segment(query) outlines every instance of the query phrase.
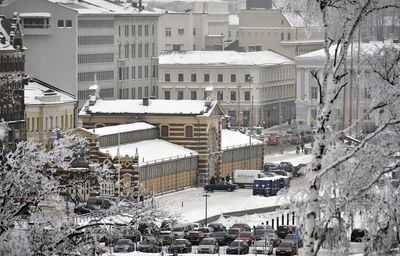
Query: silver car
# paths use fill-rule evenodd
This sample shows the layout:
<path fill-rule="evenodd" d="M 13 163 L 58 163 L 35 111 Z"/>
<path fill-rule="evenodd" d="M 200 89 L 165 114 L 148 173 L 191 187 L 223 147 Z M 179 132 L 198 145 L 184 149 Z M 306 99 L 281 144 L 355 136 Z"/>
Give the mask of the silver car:
<path fill-rule="evenodd" d="M 253 253 L 256 254 L 265 254 L 272 255 L 273 251 L 273 247 L 269 240 L 267 239 L 263 240 L 258 240 L 254 242 L 253 249 Z"/>
<path fill-rule="evenodd" d="M 213 253 L 218 253 L 219 249 L 219 246 L 217 240 L 214 238 L 204 238 L 200 243 L 198 247 L 198 253 L 210 253 L 215 254 Z"/>

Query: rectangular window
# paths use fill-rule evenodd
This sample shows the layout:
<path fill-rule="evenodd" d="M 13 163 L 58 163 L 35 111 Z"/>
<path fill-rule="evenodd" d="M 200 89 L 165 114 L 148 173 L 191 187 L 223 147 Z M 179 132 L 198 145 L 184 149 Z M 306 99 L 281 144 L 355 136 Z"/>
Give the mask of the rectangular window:
<path fill-rule="evenodd" d="M 155 33 L 155 25 L 153 23 L 152 28 L 152 34 L 154 37 Z"/>
<path fill-rule="evenodd" d="M 144 86 L 146 87 L 144 88 L 145 90 L 145 92 L 144 95 L 145 93 L 144 97 L 148 97 L 149 95 L 149 90 L 148 86 Z"/>
<path fill-rule="evenodd" d="M 143 97 L 142 91 L 142 87 L 138 87 L 138 99 L 142 99 Z"/>
<path fill-rule="evenodd" d="M 142 25 L 138 25 L 138 36 L 142 36 Z"/>
<path fill-rule="evenodd" d="M 166 82 L 170 82 L 170 73 L 165 73 L 164 77 L 164 81 Z"/>
<path fill-rule="evenodd" d="M 135 36 L 136 34 L 136 25 L 132 25 L 131 28 L 131 32 L 132 36 Z"/>
<path fill-rule="evenodd" d="M 236 82 L 236 74 L 231 74 L 231 82 Z"/>
<path fill-rule="evenodd" d="M 318 94 L 317 87 L 311 87 L 311 99 L 315 100 L 316 99 L 318 98 Z"/>
<path fill-rule="evenodd" d="M 78 45 L 113 45 L 114 43 L 114 36 L 78 36 Z"/>
<path fill-rule="evenodd" d="M 63 28 L 64 26 L 64 20 L 58 20 L 58 26 L 59 28 Z"/>
<path fill-rule="evenodd" d="M 184 97 L 182 96 L 184 95 L 183 92 L 184 91 L 178 91 L 178 100 L 183 100 Z"/>
<path fill-rule="evenodd" d="M 204 82 L 209 82 L 210 80 L 210 75 L 208 74 L 204 74 Z"/>
<path fill-rule="evenodd" d="M 191 91 L 191 100 L 197 100 L 197 91 Z"/>
<path fill-rule="evenodd" d="M 114 54 L 112 53 L 96 53 L 94 54 L 78 54 L 78 64 L 99 63 L 106 63 L 114 62 Z"/>
<path fill-rule="evenodd" d="M 145 50 L 144 48 L 145 52 L 145 57 L 149 57 L 149 43 L 146 43 L 145 46 Z"/>
<path fill-rule="evenodd" d="M 142 43 L 139 43 L 138 46 L 138 53 L 137 53 L 139 58 L 143 58 L 142 57 L 143 48 L 142 50 L 143 46 Z"/>
<path fill-rule="evenodd" d="M 230 96 L 230 100 L 232 101 L 236 101 L 236 91 L 231 91 Z"/>
<path fill-rule="evenodd" d="M 184 74 L 180 73 L 182 74 L 178 74 L 178 80 L 179 82 L 183 82 L 184 80 Z"/>
<path fill-rule="evenodd" d="M 191 82 L 196 82 L 197 78 L 196 74 L 191 74 Z"/>
<path fill-rule="evenodd" d="M 169 100 L 170 100 L 170 91 L 165 91 L 164 94 L 164 99 Z"/>
<path fill-rule="evenodd" d="M 196 34 L 196 28 L 193 28 L 193 36 L 197 35 Z"/>
<path fill-rule="evenodd" d="M 39 130 L 40 122 L 38 117 L 37 120 L 36 130 L 38 133 Z"/>
<path fill-rule="evenodd" d="M 171 28 L 165 28 L 165 36 L 167 37 L 171 37 L 172 32 L 170 31 L 172 31 Z"/>
<path fill-rule="evenodd" d="M 125 58 L 129 58 L 129 53 L 130 45 L 129 44 L 125 44 Z"/>
<path fill-rule="evenodd" d="M 223 82 L 223 74 L 218 74 L 217 77 L 217 81 L 219 82 Z"/>
<path fill-rule="evenodd" d="M 72 20 L 66 20 L 66 26 L 67 28 L 71 28 L 72 26 Z"/>
<path fill-rule="evenodd" d="M 252 78 L 251 78 L 250 74 L 245 74 L 245 82 L 251 82 Z"/>
<path fill-rule="evenodd" d="M 122 55 L 122 45 L 120 44 L 118 44 L 118 58 L 121 59 Z M 79 65 L 79 60 L 78 63 Z"/>
<path fill-rule="evenodd" d="M 144 69 L 144 78 L 149 78 L 149 67 L 147 64 Z"/>
<path fill-rule="evenodd" d="M 121 36 L 121 25 L 119 25 L 118 28 L 118 35 Z"/>
<path fill-rule="evenodd" d="M 291 39 L 291 34 L 289 33 L 287 33 L 287 40 L 290 41 Z"/>
<path fill-rule="evenodd" d="M 131 47 L 132 48 L 131 51 L 132 58 L 136 58 L 136 44 L 132 44 Z"/>
<path fill-rule="evenodd" d="M 129 35 L 129 25 L 125 25 L 125 37 L 128 37 Z"/>
<path fill-rule="evenodd" d="M 152 43 L 152 57 L 156 56 L 155 55 L 155 43 Z"/>
<path fill-rule="evenodd" d="M 142 74 L 143 74 L 142 70 L 142 66 L 138 66 L 138 79 L 142 79 Z M 139 98 L 141 98 L 140 96 Z"/>
<path fill-rule="evenodd" d="M 284 39 L 284 33 L 281 33 L 281 41 L 285 40 Z"/>
<path fill-rule="evenodd" d="M 144 34 L 146 35 L 144 36 L 149 36 L 149 25 L 145 25 L 144 30 L 145 30 Z"/>
<path fill-rule="evenodd" d="M 223 101 L 223 91 L 218 91 L 217 94 L 217 100 Z"/>
<path fill-rule="evenodd" d="M 250 101 L 250 91 L 245 91 L 244 93 L 244 97 L 245 101 Z"/>
<path fill-rule="evenodd" d="M 181 35 L 185 34 L 184 33 L 184 29 L 183 28 L 179 28 L 178 30 L 178 34 Z"/>
<path fill-rule="evenodd" d="M 131 98 L 134 99 L 135 99 L 136 95 L 136 88 L 132 88 L 131 91 Z"/>
<path fill-rule="evenodd" d="M 131 71 L 131 75 L 132 79 L 136 79 L 136 67 L 134 66 L 132 66 Z"/>

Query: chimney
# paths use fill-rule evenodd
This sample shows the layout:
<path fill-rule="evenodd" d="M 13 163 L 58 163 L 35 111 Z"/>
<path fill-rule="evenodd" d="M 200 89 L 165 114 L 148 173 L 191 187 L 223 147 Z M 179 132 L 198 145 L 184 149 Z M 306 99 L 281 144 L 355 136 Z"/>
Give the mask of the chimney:
<path fill-rule="evenodd" d="M 143 106 L 148 106 L 149 104 L 149 98 L 148 97 L 144 97 L 142 98 L 143 102 Z"/>

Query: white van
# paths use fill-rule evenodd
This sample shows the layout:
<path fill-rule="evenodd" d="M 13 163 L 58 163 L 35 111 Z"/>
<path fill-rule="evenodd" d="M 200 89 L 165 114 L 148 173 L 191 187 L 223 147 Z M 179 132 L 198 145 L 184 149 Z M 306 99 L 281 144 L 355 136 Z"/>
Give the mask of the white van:
<path fill-rule="evenodd" d="M 235 170 L 233 173 L 233 183 L 238 185 L 240 189 L 241 188 L 248 187 L 252 187 L 255 179 L 263 178 L 267 175 L 263 174 L 261 170 Z"/>

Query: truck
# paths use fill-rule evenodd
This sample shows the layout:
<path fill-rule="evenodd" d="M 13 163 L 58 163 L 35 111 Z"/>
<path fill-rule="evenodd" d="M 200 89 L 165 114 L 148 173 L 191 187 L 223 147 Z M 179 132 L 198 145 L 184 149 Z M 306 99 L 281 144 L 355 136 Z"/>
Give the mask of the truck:
<path fill-rule="evenodd" d="M 287 188 L 290 186 L 290 182 L 288 177 L 284 176 L 275 176 L 271 177 L 266 177 L 258 179 L 255 179 L 253 185 L 253 195 L 259 195 L 268 197 L 269 196 L 274 196 L 277 194 L 279 190 L 283 188 Z"/>
<path fill-rule="evenodd" d="M 266 175 L 260 170 L 235 170 L 233 173 L 233 183 L 238 185 L 239 188 L 250 187 L 252 187 L 254 182 L 254 180 L 265 177 Z"/>

